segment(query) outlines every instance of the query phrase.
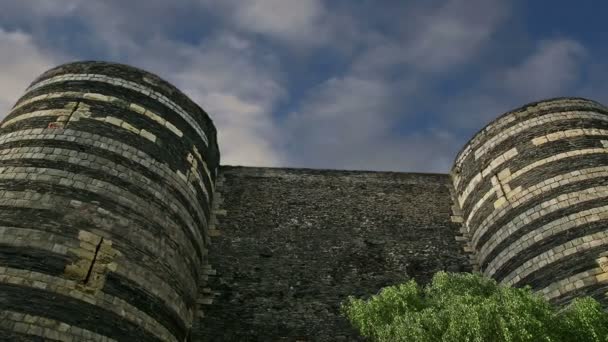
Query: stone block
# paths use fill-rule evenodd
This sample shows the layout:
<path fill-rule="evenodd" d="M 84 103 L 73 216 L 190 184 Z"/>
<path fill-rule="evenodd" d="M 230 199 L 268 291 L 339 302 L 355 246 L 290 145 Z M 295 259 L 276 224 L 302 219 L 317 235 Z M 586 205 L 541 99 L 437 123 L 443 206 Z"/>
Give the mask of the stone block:
<path fill-rule="evenodd" d="M 114 117 L 109 116 L 105 118 L 105 122 L 118 126 L 121 126 L 123 122 L 124 121 L 115 117 Z"/>

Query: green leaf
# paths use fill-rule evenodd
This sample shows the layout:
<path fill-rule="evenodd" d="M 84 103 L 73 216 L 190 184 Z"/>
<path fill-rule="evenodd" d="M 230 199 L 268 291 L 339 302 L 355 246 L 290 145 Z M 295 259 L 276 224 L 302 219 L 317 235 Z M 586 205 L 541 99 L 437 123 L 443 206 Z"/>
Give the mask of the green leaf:
<path fill-rule="evenodd" d="M 413 279 L 403 284 L 384 288 L 376 295 L 366 300 L 349 297 L 342 307 L 342 312 L 362 335 L 376 341 L 410 341 L 417 342 L 428 341 L 463 342 L 507 341 L 511 342 L 536 341 L 554 342 L 561 341 L 601 341 L 608 342 L 608 314 L 603 311 L 599 303 L 591 298 L 583 298 L 575 300 L 566 308 L 553 307 L 544 298 L 533 293 L 531 288 L 514 288 L 501 286 L 492 279 L 476 274 L 438 272 L 433 278 L 432 282 L 422 289 Z"/>

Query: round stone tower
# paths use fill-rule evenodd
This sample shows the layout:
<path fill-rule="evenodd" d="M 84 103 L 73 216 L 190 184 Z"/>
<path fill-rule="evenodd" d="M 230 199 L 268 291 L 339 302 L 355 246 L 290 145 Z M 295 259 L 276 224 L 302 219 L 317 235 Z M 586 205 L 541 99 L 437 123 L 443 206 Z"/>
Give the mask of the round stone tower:
<path fill-rule="evenodd" d="M 203 110 L 173 86 L 153 74 L 125 65 L 97 62 L 78 62 L 60 66 L 46 72 L 33 82 L 0 125 L 0 335 L 20 339 L 115 341 L 185 341 L 195 318 L 196 297 L 206 259 L 208 239 L 207 229 L 219 161 L 216 131 L 211 120 Z"/>
<path fill-rule="evenodd" d="M 590 295 L 607 305 L 605 294 L 608 289 L 608 127 L 608 109 L 595 102 L 579 98 L 558 98 L 530 104 L 503 115 L 477 133 L 458 155 L 451 173 L 457 201 L 462 213 L 463 224 L 481 271 L 502 283 L 514 286 L 530 286 L 556 304 L 565 304 L 577 296 Z"/>

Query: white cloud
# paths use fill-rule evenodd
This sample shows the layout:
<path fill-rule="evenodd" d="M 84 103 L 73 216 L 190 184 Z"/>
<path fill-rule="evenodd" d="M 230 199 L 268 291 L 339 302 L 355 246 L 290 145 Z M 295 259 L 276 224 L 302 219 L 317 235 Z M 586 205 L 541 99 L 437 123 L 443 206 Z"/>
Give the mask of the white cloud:
<path fill-rule="evenodd" d="M 491 42 L 491 38 L 509 13 L 504 1 L 493 1 L 491 6 L 485 1 L 472 1 L 448 0 L 438 7 L 428 6 L 414 9 L 405 16 L 407 32 L 399 36 L 378 33 L 371 31 L 362 36 L 364 48 L 354 59 L 351 66 L 343 76 L 331 78 L 319 85 L 304 98 L 297 110 L 290 114 L 285 123 L 286 137 L 291 164 L 310 167 L 410 171 L 446 171 L 459 145 L 455 144 L 456 137 L 441 129 L 442 123 L 421 127 L 420 131 L 399 136 L 396 126 L 410 117 L 420 116 L 413 104 L 419 95 L 424 95 L 430 82 L 428 72 L 447 71 L 460 65 L 473 62 Z M 395 72 L 401 72 L 402 78 L 395 79 Z M 473 16 L 472 8 L 477 10 Z M 410 72 L 403 73 L 404 68 Z"/>
<path fill-rule="evenodd" d="M 486 73 L 482 79 L 465 90 L 454 94 L 443 103 L 438 109 L 446 124 L 454 128 L 465 128 L 469 134 L 466 139 L 500 115 L 528 103 L 554 97 L 567 96 L 575 96 L 580 94 L 578 90 L 583 76 L 583 65 L 587 51 L 583 45 L 576 41 L 564 38 L 558 38 L 539 42 L 519 61 L 496 69 Z"/>
<path fill-rule="evenodd" d="M 447 172 L 459 145 L 454 142 L 458 139 L 447 130 L 431 129 L 424 128 L 419 131 L 402 135 L 396 135 L 394 129 L 398 121 L 412 114 L 412 109 L 402 102 L 395 99 L 399 96 L 407 97 L 416 95 L 416 83 L 402 86 L 400 93 L 396 93 L 393 88 L 394 84 L 383 80 L 362 79 L 354 77 L 332 78 L 321 85 L 307 98 L 297 112 L 291 113 L 284 124 L 285 138 L 288 142 L 289 164 L 294 166 L 303 167 L 364 170 L 385 170 L 407 172 Z"/>
<path fill-rule="evenodd" d="M 197 46 L 193 46 L 161 39 L 151 41 L 129 57 L 132 61 L 137 61 L 136 65 L 159 74 L 183 91 L 208 112 L 217 128 L 222 164 L 229 165 L 264 166 L 281 166 L 282 156 L 280 149 L 279 131 L 273 120 L 272 114 L 275 107 L 286 95 L 276 61 L 273 57 L 260 52 L 247 40 L 229 33 L 223 33 L 203 41 Z"/>
<path fill-rule="evenodd" d="M 225 30 L 230 30 L 255 38 L 265 38 L 263 41 L 286 51 L 293 52 L 296 57 L 302 58 L 318 48 L 325 48 L 348 51 L 361 40 L 360 34 L 368 23 L 357 22 L 349 10 L 340 9 L 337 3 L 324 0 L 222 0 L 221 2 L 213 0 L 199 0 L 205 11 L 218 18 Z M 353 3 L 349 8 L 360 6 Z"/>
<path fill-rule="evenodd" d="M 15 63 L 30 72 L 22 80 L 26 84 L 55 62 L 39 44 L 44 39 L 47 18 L 79 18 L 91 35 L 84 38 L 105 55 L 98 57 L 134 65 L 159 74 L 187 93 L 209 113 L 218 128 L 222 163 L 263 166 L 296 166 L 412 171 L 445 171 L 457 149 L 463 144 L 453 132 L 457 129 L 477 129 L 504 111 L 538 98 L 565 94 L 575 89 L 581 74 L 581 63 L 587 50 L 574 40 L 558 39 L 542 42 L 521 59 L 490 71 L 481 70 L 481 80 L 462 85 L 449 94 L 437 95 L 434 86 L 441 83 L 445 76 L 463 66 L 475 67 L 483 54 L 501 42 L 493 41 L 511 14 L 511 4 L 504 0 L 440 0 L 395 5 L 399 12 L 372 4 L 343 5 L 321 0 L 258 0 L 238 1 L 186 0 L 182 2 L 111 0 L 91 3 L 81 0 L 48 0 L 40 4 L 30 0 L 14 1 L 0 0 L 0 22 L 30 14 L 29 24 L 35 23 L 31 37 L 24 33 L 21 39 L 1 37 L 0 65 L 7 70 L 19 70 Z M 437 123 L 427 122 L 416 132 L 399 136 L 399 125 L 411 118 L 420 118 L 418 103 L 430 100 L 424 111 L 436 116 Z M 328 68 L 306 58 L 314 52 L 329 52 Z M 15 101 L 22 90 L 3 90 L 0 101 Z M 327 71 L 334 72 L 315 85 L 303 87 L 299 79 L 314 80 Z M 189 35 L 182 41 L 174 40 L 175 32 L 187 29 Z M 200 17 L 203 24 L 195 30 L 190 20 Z M 276 112 L 286 103 L 290 114 Z M 312 64 L 314 69 L 310 78 L 304 74 Z"/>
<path fill-rule="evenodd" d="M 104 58 L 116 60 L 128 58 L 131 53 L 139 48 L 140 43 L 158 36 L 162 36 L 172 29 L 186 24 L 184 18 L 202 10 L 195 0 L 166 1 L 162 0 L 111 0 L 97 1 L 75 0 L 0 0 L 0 23 L 23 24 L 42 44 L 47 40 L 58 40 L 62 36 L 68 35 L 72 38 L 84 39 L 89 46 L 104 52 Z M 50 24 L 57 29 L 70 29 L 76 32 L 48 32 Z M 63 19 L 65 27 L 56 23 Z M 78 24 L 75 28 L 69 25 Z"/>
<path fill-rule="evenodd" d="M 235 1 L 234 14 L 233 20 L 239 28 L 253 32 L 266 35 L 283 40 L 310 42 L 315 39 L 324 39 L 324 26 L 323 19 L 326 10 L 321 0 L 251 0 L 249 1 Z"/>
<path fill-rule="evenodd" d="M 355 61 L 353 69 L 362 72 L 387 71 L 392 68 L 408 66 L 412 72 L 420 73 L 435 72 L 443 72 L 455 67 L 474 62 L 485 49 L 492 44 L 491 39 L 509 16 L 510 12 L 509 4 L 503 0 L 449 0 L 442 2 L 440 6 L 433 6 L 433 2 L 425 3 L 424 7 L 417 3 L 404 9 L 405 16 L 402 17 L 401 30 L 397 36 L 391 36 L 367 33 L 362 36 L 367 47 Z"/>
<path fill-rule="evenodd" d="M 59 0 L 49 0 L 38 8 L 35 1 L 23 0 L 14 5 L 9 1 L 0 0 L 0 4 L 6 3 L 0 18 L 21 14 L 28 14 L 28 9 L 37 8 L 31 14 L 29 23 L 38 23 L 31 29 L 39 41 L 44 41 L 46 26 L 52 18 L 81 19 L 90 35 L 85 38 L 104 54 L 95 58 L 121 62 L 139 67 L 160 75 L 174 84 L 207 110 L 217 127 L 223 164 L 258 165 L 277 166 L 281 159 L 277 144 L 272 113 L 275 106 L 285 94 L 278 70 L 280 66 L 272 53 L 259 50 L 250 40 L 220 30 L 208 32 L 201 40 L 195 36 L 193 40 L 199 40 L 200 44 L 179 42 L 171 39 L 170 30 L 184 25 L 182 19 L 202 11 L 202 7 L 195 0 L 177 3 L 158 0 L 128 1 L 111 0 L 100 2 L 73 0 L 65 8 Z M 29 56 L 24 61 L 44 61 L 42 55 L 34 48 L 23 48 L 11 60 L 24 60 L 21 56 Z M 35 70 L 24 79 L 30 81 L 41 72 L 57 63 L 40 63 L 41 67 L 26 68 Z M 14 101 L 17 97 L 14 92 L 2 92 L 4 96 Z M 29 39 L 23 46 L 35 46 Z M 4 43 L 0 55 L 8 52 Z M 7 67 L 13 65 L 5 61 Z"/>
<path fill-rule="evenodd" d="M 401 136 L 389 136 L 382 139 L 370 141 L 363 149 L 359 150 L 360 154 L 365 154 L 367 158 L 356 161 L 355 169 L 386 170 L 404 172 L 422 172 L 447 173 L 451 167 L 455 156 L 460 146 L 458 138 L 449 131 L 436 129 L 428 129 Z"/>
<path fill-rule="evenodd" d="M 269 166 L 281 166 L 278 148 L 275 144 L 279 142 L 274 137 L 278 134 L 277 129 L 270 118 L 265 112 L 264 104 L 243 101 L 233 94 L 223 93 L 212 93 L 201 97 L 201 101 L 209 112 L 213 114 L 218 130 L 220 149 L 222 153 L 222 163 L 230 165 Z"/>
<path fill-rule="evenodd" d="M 0 5 L 3 9 L 2 14 L 9 16 L 27 16 L 39 18 L 42 17 L 62 17 L 74 13 L 77 7 L 82 5 L 83 0 L 41 0 L 43 1 L 29 0 L 16 1 L 8 0 L 0 0 Z M 7 16 L 2 18 L 6 20 Z"/>
<path fill-rule="evenodd" d="M 582 59 L 586 53 L 586 49 L 576 41 L 568 39 L 558 39 L 547 41 L 541 41 L 534 53 L 529 56 L 520 64 L 504 72 L 505 91 L 511 92 L 514 96 L 541 99 L 546 97 L 564 95 L 562 92 L 571 88 L 574 83 L 580 79 L 582 70 Z"/>
<path fill-rule="evenodd" d="M 290 164 L 306 165 L 310 167 L 335 168 L 364 168 L 368 161 L 372 156 L 360 153 L 371 143 L 385 138 L 391 123 L 391 96 L 392 92 L 389 84 L 380 80 L 365 79 L 350 76 L 330 79 L 317 87 L 303 103 L 297 112 L 291 113 L 284 124 L 285 138 L 288 142 L 290 158 Z"/>
<path fill-rule="evenodd" d="M 587 98 L 601 103 L 606 106 L 608 106 L 608 85 L 605 80 L 606 76 L 608 73 L 608 65 L 602 61 L 595 61 L 587 59 L 585 78 L 584 84 L 574 92 L 573 95 Z"/>
<path fill-rule="evenodd" d="M 31 36 L 25 33 L 17 31 L 11 32 L 0 29 L 0 73 L 0 114 L 3 118 L 12 106 L 23 93 L 29 84 L 40 74 L 56 64 L 59 58 L 42 50 L 34 44 Z"/>
<path fill-rule="evenodd" d="M 509 15 L 509 7 L 507 2 L 502 0 L 450 0 L 427 15 L 422 15 L 418 18 L 413 17 L 413 22 L 417 26 L 416 33 L 405 51 L 408 60 L 418 68 L 431 71 L 440 71 L 453 66 L 467 62 L 476 57 L 482 48 L 486 46 L 493 35 Z"/>

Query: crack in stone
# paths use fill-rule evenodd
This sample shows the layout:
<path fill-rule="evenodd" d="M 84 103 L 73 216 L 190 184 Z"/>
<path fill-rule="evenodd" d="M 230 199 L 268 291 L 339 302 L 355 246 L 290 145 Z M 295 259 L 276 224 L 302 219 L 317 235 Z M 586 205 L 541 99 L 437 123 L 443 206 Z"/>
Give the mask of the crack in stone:
<path fill-rule="evenodd" d="M 92 273 L 93 268 L 96 262 L 99 251 L 103 242 L 104 242 L 104 238 L 102 237 L 101 236 L 100 242 L 97 244 L 94 256 L 92 261 L 90 265 L 87 273 L 85 278 L 83 280 L 83 284 L 88 284 L 90 278 Z"/>
<path fill-rule="evenodd" d="M 73 115 L 78 109 L 81 103 L 81 101 L 77 101 L 76 105 L 69 115 L 68 116 L 68 117 L 65 124 L 65 128 L 67 128 Z"/>
<path fill-rule="evenodd" d="M 496 173 L 492 176 L 496 177 L 497 183 L 500 189 L 503 194 L 503 196 L 508 204 L 511 204 L 511 202 L 508 197 L 507 195 L 507 191 L 506 191 L 501 179 L 498 177 L 498 173 Z"/>

